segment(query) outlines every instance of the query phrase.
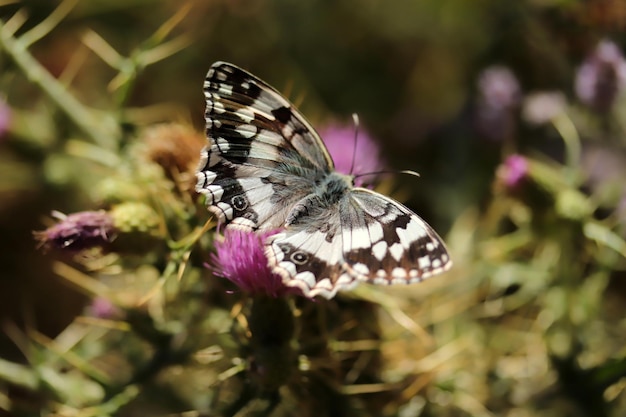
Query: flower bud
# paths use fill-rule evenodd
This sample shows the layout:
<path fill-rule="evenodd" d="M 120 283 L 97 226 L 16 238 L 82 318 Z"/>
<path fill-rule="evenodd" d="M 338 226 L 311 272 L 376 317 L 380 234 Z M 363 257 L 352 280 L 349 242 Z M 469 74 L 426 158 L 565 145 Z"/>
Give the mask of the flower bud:
<path fill-rule="evenodd" d="M 97 247 L 108 247 L 117 234 L 114 224 L 113 218 L 106 211 L 85 211 L 66 215 L 57 212 L 56 215 L 60 220 L 58 223 L 41 232 L 35 232 L 35 238 L 40 241 L 43 246 L 47 248 L 53 248 L 71 251 L 79 251 L 90 248 Z"/>

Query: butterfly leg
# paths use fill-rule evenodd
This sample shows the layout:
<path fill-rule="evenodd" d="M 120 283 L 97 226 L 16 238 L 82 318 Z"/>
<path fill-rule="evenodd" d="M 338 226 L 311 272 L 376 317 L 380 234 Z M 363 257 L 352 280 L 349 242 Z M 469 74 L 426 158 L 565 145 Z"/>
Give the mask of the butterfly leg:
<path fill-rule="evenodd" d="M 297 224 L 303 218 L 309 217 L 313 208 L 314 208 L 316 203 L 319 198 L 316 194 L 311 194 L 301 199 L 295 203 L 292 209 L 289 213 L 285 221 L 285 227 L 289 227 L 290 225 Z"/>

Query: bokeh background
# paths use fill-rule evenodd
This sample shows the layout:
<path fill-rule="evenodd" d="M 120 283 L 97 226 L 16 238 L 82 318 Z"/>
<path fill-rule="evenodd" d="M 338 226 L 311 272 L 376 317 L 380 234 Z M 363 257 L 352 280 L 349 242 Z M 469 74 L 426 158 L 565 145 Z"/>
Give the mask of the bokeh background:
<path fill-rule="evenodd" d="M 315 126 L 352 126 L 351 113 L 359 114 L 361 129 L 380 144 L 382 158 L 390 169 L 419 171 L 421 178 L 397 176 L 383 188 L 415 210 L 447 240 L 455 265 L 451 272 L 411 289 L 377 289 L 363 297 L 377 307 L 379 370 L 380 391 L 351 394 L 369 408 L 352 415 L 451 416 L 620 416 L 626 414 L 626 340 L 624 266 L 626 103 L 623 92 L 626 86 L 626 3 L 621 0 L 406 0 L 374 1 L 192 0 L 188 1 L 118 0 L 36 1 L 0 1 L 3 43 L 0 65 L 0 358 L 33 370 L 52 366 L 43 352 L 78 319 L 93 314 L 94 292 L 68 280 L 58 262 L 63 261 L 95 279 L 103 273 L 93 263 L 43 247 L 32 235 L 54 224 L 52 212 L 71 213 L 110 207 L 112 194 L 123 194 L 123 184 L 136 182 L 141 159 L 125 150 L 139 143 L 155 146 L 143 132 L 160 123 L 174 123 L 202 133 L 204 105 L 202 82 L 210 65 L 217 60 L 229 61 L 254 73 L 290 98 Z M 99 415 L 169 415 L 195 410 L 201 415 L 217 414 L 198 392 L 173 395 L 161 370 L 139 383 L 141 394 Z M 104 400 L 85 401 L 63 410 L 49 380 L 31 386 L 6 375 L 0 381 L 0 407 L 27 416 L 42 410 L 66 416 Z M 87 120 L 63 105 L 67 100 L 19 64 L 20 50 L 10 42 L 26 34 L 34 41 L 24 50 L 94 117 Z M 106 276 L 153 267 L 161 272 L 166 254 L 132 254 L 130 261 L 122 259 L 107 264 Z M 119 343 L 97 339 L 97 354 L 85 346 L 73 353 L 88 360 L 103 356 L 133 357 Z M 266 415 L 343 415 L 336 412 L 290 411 L 284 404 Z M 130 280 L 126 287 L 116 281 L 118 291 L 150 292 L 151 285 Z M 54 363 L 60 380 L 72 365 Z M 115 185 L 103 191 L 102 178 L 113 178 Z M 348 321 L 366 320 L 357 313 Z M 150 202 L 162 191 L 151 190 Z"/>

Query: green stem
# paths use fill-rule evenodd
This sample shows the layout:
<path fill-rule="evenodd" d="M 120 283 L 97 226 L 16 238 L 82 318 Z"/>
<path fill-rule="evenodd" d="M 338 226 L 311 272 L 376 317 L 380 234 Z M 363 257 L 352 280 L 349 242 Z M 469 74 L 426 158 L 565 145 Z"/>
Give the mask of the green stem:
<path fill-rule="evenodd" d="M 30 367 L 5 360 L 0 357 L 0 381 L 4 381 L 13 385 L 33 391 L 37 390 L 39 386 L 39 378 L 35 371 Z"/>
<path fill-rule="evenodd" d="M 561 136 L 565 144 L 566 154 L 566 166 L 568 167 L 569 175 L 568 180 L 572 181 L 576 179 L 573 177 L 578 169 L 580 163 L 581 153 L 581 143 L 579 135 L 575 125 L 567 114 L 564 113 L 553 119 L 553 124 Z"/>
<path fill-rule="evenodd" d="M 29 52 L 27 48 L 28 44 L 12 36 L 5 28 L 4 22 L 0 20 L 0 47 L 4 49 L 29 80 L 43 91 L 83 132 L 101 146 L 108 149 L 113 149 L 118 141 L 121 134 L 118 126 L 112 118 L 98 117 L 67 91 L 66 87 L 51 75 Z"/>
<path fill-rule="evenodd" d="M 117 414 L 120 410 L 123 407 L 136 398 L 141 392 L 138 386 L 134 385 L 129 385 L 112 397 L 95 407 L 87 409 L 84 415 L 95 416 L 111 416 Z"/>

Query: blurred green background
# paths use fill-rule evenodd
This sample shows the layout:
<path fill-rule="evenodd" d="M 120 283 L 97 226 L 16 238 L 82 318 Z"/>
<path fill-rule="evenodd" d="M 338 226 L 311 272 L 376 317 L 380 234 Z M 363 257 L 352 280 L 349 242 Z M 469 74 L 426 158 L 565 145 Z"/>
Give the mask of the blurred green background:
<path fill-rule="evenodd" d="M 320 128 L 331 123 L 351 124 L 351 113 L 358 113 L 364 129 L 377 139 L 390 168 L 418 170 L 422 178 L 400 177 L 395 180 L 396 195 L 423 217 L 448 241 L 456 267 L 416 299 L 421 313 L 406 313 L 433 332 L 432 323 L 449 319 L 446 338 L 462 337 L 466 331 L 473 341 L 455 353 L 463 358 L 423 385 L 438 385 L 441 392 L 454 393 L 443 381 L 465 379 L 473 395 L 465 400 L 432 394 L 440 408 L 406 408 L 403 415 L 611 416 L 626 414 L 623 251 L 625 146 L 623 123 L 626 108 L 620 94 L 625 86 L 618 71 L 607 77 L 617 93 L 609 109 L 595 110 L 576 93 L 577 71 L 603 39 L 611 39 L 620 50 L 626 45 L 626 4 L 622 0 L 78 0 L 60 23 L 28 49 L 50 74 L 66 82 L 68 91 L 97 114 L 112 115 L 127 142 L 145 127 L 161 122 L 179 122 L 203 131 L 204 100 L 201 86 L 209 67 L 215 60 L 227 61 L 247 69 L 289 97 Z M 51 263 L 60 256 L 40 249 L 31 232 L 50 226 L 53 209 L 66 213 L 99 208 L 92 185 L 105 174 L 94 159 L 76 157 L 76 141 L 89 136 L 34 83 L 4 50 L 0 54 L 0 98 L 10 113 L 8 128 L 0 133 L 0 357 L 22 361 L 23 353 L 10 335 L 14 328 L 34 328 L 53 338 L 85 310 L 88 298 L 54 274 Z M 55 1 L 0 1 L 0 19 L 16 26 L 16 16 L 23 16 L 18 37 L 49 17 L 60 4 Z M 529 168 L 533 185 L 516 196 L 500 188 L 496 173 L 508 154 L 520 153 L 539 162 Z M 119 55 L 135 57 L 137 51 L 176 39 L 169 54 L 142 68 L 145 62 L 112 68 L 98 54 L 108 51 L 96 39 L 105 40 Z M 535 122 L 523 112 L 532 110 L 531 92 L 559 92 L 568 124 L 551 123 L 550 109 L 538 109 L 549 122 Z M 583 319 L 556 326 L 568 347 L 561 357 L 550 342 L 551 323 L 560 322 L 554 310 L 587 303 L 584 294 L 594 293 Z M 494 86 L 495 99 L 480 81 L 488 68 L 508 68 L 514 80 L 500 89 Z M 535 354 L 545 359 L 533 361 L 533 348 L 524 353 L 529 363 L 512 365 L 502 357 L 514 348 L 502 339 L 520 336 L 519 344 L 536 347 Z M 571 164 L 565 129 L 575 129 L 582 156 Z M 179 12 L 177 23 L 162 39 L 151 38 L 157 29 Z M 601 355 L 585 363 L 579 353 L 605 346 Z M 593 388 L 590 374 L 611 373 L 610 379 Z M 569 205 L 591 207 L 580 216 L 558 208 Z M 521 230 L 531 233 L 517 241 L 496 239 Z M 503 105 L 481 119 L 486 101 Z M 583 288 L 593 274 L 603 275 L 593 290 Z M 558 194 L 561 189 L 572 188 L 573 202 Z M 602 221 L 602 238 L 588 228 Z M 122 86 L 132 85 L 127 94 L 116 83 L 127 69 Z M 594 252 L 596 247 L 609 247 L 607 253 Z M 554 287 L 566 290 L 547 295 Z"/>

